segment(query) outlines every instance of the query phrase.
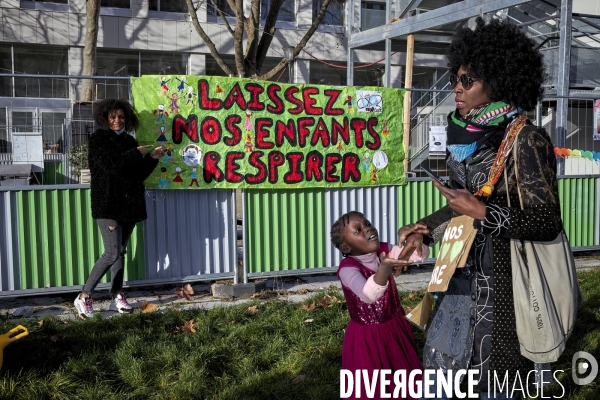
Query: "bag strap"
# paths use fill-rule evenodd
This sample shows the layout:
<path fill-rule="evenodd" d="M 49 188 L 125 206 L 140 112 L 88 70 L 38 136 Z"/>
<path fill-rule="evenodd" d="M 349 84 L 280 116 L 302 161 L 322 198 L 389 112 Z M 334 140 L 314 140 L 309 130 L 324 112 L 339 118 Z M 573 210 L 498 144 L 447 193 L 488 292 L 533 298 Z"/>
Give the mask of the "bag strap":
<path fill-rule="evenodd" d="M 497 183 L 504 170 L 507 159 L 513 147 L 516 138 L 521 129 L 526 125 L 527 119 L 525 116 L 521 115 L 516 118 L 507 126 L 505 135 L 501 143 L 489 173 L 488 180 L 474 195 L 479 199 L 483 197 L 489 198 L 494 191 Z"/>

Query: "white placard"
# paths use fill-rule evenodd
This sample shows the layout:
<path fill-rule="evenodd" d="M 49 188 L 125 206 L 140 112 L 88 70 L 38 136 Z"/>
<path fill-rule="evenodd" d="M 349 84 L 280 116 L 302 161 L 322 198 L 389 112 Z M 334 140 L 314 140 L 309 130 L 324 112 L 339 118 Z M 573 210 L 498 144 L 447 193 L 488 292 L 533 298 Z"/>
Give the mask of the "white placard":
<path fill-rule="evenodd" d="M 436 155 L 445 156 L 446 152 L 446 147 L 447 135 L 445 126 L 431 126 L 429 134 L 429 155 Z"/>
<path fill-rule="evenodd" d="M 33 164 L 33 172 L 40 172 L 44 170 L 43 147 L 43 140 L 41 134 L 25 133 L 18 133 L 14 132 L 12 137 L 13 141 L 13 164 Z"/>

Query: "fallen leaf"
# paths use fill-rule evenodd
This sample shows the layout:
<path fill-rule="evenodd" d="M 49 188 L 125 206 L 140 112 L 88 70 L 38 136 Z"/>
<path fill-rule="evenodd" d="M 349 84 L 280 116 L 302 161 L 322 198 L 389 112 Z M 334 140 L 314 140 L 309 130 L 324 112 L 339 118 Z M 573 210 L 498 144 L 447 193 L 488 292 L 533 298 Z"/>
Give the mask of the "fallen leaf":
<path fill-rule="evenodd" d="M 331 298 L 330 296 L 326 294 L 321 298 L 317 298 L 318 303 L 323 307 L 326 308 L 331 306 L 332 304 Z"/>
<path fill-rule="evenodd" d="M 314 319 L 307 319 L 303 321 L 305 322 L 303 323 L 310 323 L 314 322 Z"/>
<path fill-rule="evenodd" d="M 191 300 L 191 299 L 188 293 L 187 294 L 183 287 L 176 287 L 175 290 L 175 292 L 179 298 L 181 298 L 185 297 L 187 301 Z"/>
<path fill-rule="evenodd" d="M 297 384 L 301 382 L 305 379 L 305 375 L 299 375 L 290 382 L 293 384 Z"/>
<path fill-rule="evenodd" d="M 183 332 L 194 333 L 196 332 L 195 328 L 196 324 L 194 324 L 194 319 L 192 319 L 190 320 L 185 322 L 183 327 L 180 327 L 180 328 Z"/>
<path fill-rule="evenodd" d="M 308 311 L 312 311 L 314 310 L 316 305 L 315 304 L 313 301 L 310 306 L 309 306 L 305 304 L 302 305 L 302 309 Z"/>
<path fill-rule="evenodd" d="M 44 320 L 39 320 L 38 323 L 39 327 L 43 327 L 42 326 L 44 322 Z"/>
<path fill-rule="evenodd" d="M 418 295 L 415 293 L 410 293 L 408 297 L 411 301 L 412 300 Z"/>
<path fill-rule="evenodd" d="M 147 313 L 155 311 L 158 307 L 158 305 L 153 303 L 147 303 L 146 300 L 144 300 L 141 306 L 142 313 Z"/>
<path fill-rule="evenodd" d="M 256 305 L 248 307 L 247 312 L 248 314 L 253 315 L 257 313 L 258 311 L 258 307 L 259 306 Z"/>
<path fill-rule="evenodd" d="M 302 288 L 298 290 L 297 293 L 298 294 L 304 294 L 309 293 L 309 290 L 305 288 Z"/>
<path fill-rule="evenodd" d="M 54 342 L 57 342 L 59 340 L 59 336 L 57 335 L 52 335 L 51 337 L 50 335 L 50 340 Z"/>
<path fill-rule="evenodd" d="M 191 284 L 187 283 L 183 288 L 184 293 L 185 293 L 191 296 L 192 295 L 194 294 L 194 291 L 191 285 Z"/>
<path fill-rule="evenodd" d="M 413 310 L 412 309 L 411 307 L 406 307 L 404 308 L 405 314 L 407 314 L 409 313 Z"/>
<path fill-rule="evenodd" d="M 577 279 L 578 283 L 582 283 L 585 281 L 582 279 Z"/>

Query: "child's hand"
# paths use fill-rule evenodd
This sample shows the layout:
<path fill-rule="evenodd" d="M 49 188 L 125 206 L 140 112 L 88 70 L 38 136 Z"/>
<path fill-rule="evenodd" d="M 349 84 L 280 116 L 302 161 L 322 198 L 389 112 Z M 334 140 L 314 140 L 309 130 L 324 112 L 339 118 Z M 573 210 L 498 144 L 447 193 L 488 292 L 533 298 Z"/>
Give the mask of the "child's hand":
<path fill-rule="evenodd" d="M 384 268 L 387 272 L 387 274 L 394 272 L 397 277 L 402 271 L 406 271 L 408 266 L 411 262 L 407 259 L 396 259 L 388 257 L 386 253 L 384 252 L 380 254 L 380 269 Z"/>

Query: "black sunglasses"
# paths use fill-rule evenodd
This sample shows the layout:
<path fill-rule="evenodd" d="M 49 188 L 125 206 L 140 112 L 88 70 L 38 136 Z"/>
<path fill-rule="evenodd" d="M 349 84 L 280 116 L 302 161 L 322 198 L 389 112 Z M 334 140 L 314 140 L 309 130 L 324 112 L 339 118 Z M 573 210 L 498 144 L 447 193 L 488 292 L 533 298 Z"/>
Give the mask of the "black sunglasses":
<path fill-rule="evenodd" d="M 451 88 L 455 88 L 458 82 L 460 81 L 461 85 L 465 90 L 469 90 L 472 86 L 474 82 L 481 80 L 467 76 L 466 74 L 462 74 L 459 78 L 456 74 L 452 74 L 449 76 L 449 80 L 451 87 Z"/>

